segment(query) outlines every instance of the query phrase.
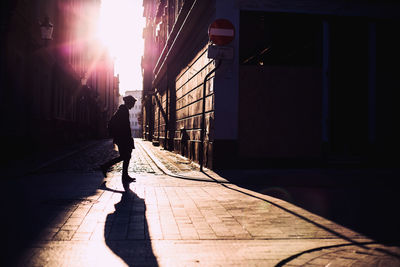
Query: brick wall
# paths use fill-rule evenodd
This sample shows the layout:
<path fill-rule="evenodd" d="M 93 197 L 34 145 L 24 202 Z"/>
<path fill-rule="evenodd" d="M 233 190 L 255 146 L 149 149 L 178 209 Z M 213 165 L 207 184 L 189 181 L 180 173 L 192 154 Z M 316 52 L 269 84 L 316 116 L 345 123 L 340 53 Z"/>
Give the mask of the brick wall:
<path fill-rule="evenodd" d="M 205 46 L 194 58 L 177 76 L 175 81 L 176 93 L 176 124 L 174 140 L 174 150 L 181 153 L 197 162 L 199 158 L 199 148 L 201 132 L 201 128 L 203 89 L 204 78 L 214 67 L 213 61 L 207 58 L 207 50 Z M 213 130 L 212 123 L 214 115 L 214 93 L 212 84 L 214 75 L 212 75 L 207 82 L 206 93 L 206 115 L 205 156 L 207 157 L 212 148 L 212 134 Z M 185 142 L 185 134 L 188 142 Z"/>

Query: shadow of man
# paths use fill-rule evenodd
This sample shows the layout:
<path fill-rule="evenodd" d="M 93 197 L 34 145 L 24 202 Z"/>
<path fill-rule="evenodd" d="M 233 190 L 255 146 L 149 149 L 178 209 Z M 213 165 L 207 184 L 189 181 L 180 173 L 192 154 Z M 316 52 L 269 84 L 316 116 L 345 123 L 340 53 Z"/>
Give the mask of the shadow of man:
<path fill-rule="evenodd" d="M 159 266 L 152 250 L 151 241 L 148 234 L 147 224 L 145 214 L 146 210 L 144 200 L 131 191 L 129 190 L 126 192 L 119 191 L 118 193 L 122 193 L 121 201 L 115 204 L 115 211 L 107 215 L 104 232 L 105 239 L 107 246 L 129 266 Z"/>

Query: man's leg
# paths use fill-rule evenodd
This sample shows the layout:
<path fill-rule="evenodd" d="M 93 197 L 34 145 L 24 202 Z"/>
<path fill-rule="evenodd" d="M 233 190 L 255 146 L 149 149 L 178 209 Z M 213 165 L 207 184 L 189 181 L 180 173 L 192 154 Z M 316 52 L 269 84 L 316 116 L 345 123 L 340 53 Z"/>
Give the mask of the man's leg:
<path fill-rule="evenodd" d="M 109 168 L 119 162 L 123 160 L 123 159 L 120 155 L 119 157 L 115 157 L 117 158 L 112 159 L 105 163 L 100 166 L 100 167 L 102 171 L 104 176 L 106 176 L 106 172 L 107 173 Z"/>
<path fill-rule="evenodd" d="M 122 176 L 123 177 L 129 176 L 128 173 L 129 164 L 130 160 L 130 156 L 129 158 L 125 158 L 123 161 Z"/>
<path fill-rule="evenodd" d="M 131 158 L 132 148 L 128 147 L 130 146 L 123 145 L 119 145 L 118 148 L 122 159 L 123 159 L 122 178 L 122 182 L 125 189 L 129 188 L 129 183 L 133 182 L 136 180 L 134 178 L 130 177 L 128 173 L 129 163 Z"/>

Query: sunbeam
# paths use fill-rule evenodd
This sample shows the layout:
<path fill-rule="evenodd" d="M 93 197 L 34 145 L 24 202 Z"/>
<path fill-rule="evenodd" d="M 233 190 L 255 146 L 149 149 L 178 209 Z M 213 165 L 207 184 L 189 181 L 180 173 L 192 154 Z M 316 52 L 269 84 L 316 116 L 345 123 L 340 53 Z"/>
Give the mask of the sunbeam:
<path fill-rule="evenodd" d="M 145 23 L 141 1 L 135 0 L 102 0 L 97 33 L 97 36 L 108 49 L 111 55 L 115 60 L 115 74 L 120 74 L 120 93 L 122 94 L 128 90 L 137 90 L 142 88 L 142 77 L 140 64 L 143 53 L 144 42 L 142 38 L 142 33 Z"/>

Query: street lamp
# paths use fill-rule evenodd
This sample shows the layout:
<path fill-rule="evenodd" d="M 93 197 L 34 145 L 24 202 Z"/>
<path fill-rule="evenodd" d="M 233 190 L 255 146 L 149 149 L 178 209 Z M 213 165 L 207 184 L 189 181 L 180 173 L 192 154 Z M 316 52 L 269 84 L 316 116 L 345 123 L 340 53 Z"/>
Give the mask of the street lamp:
<path fill-rule="evenodd" d="M 44 19 L 41 23 L 40 21 L 41 37 L 44 41 L 45 40 L 46 45 L 48 40 L 52 40 L 53 29 L 53 25 L 50 21 L 49 17 L 47 16 L 46 15 Z"/>

